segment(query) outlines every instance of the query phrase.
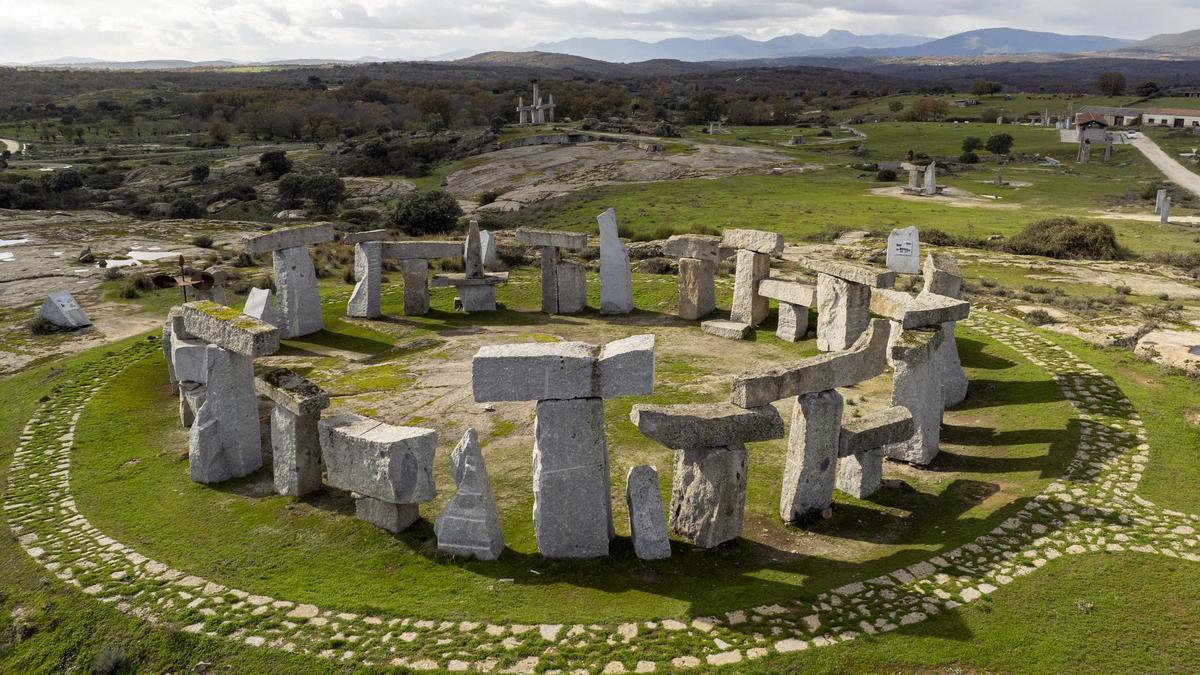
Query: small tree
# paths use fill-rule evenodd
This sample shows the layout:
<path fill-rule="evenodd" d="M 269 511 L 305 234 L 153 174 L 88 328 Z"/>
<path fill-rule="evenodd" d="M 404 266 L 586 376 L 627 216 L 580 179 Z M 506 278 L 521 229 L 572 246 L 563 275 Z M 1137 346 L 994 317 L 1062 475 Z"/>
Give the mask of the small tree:
<path fill-rule="evenodd" d="M 264 153 L 260 156 L 259 165 L 259 172 L 263 174 L 267 175 L 276 180 L 291 171 L 293 165 L 290 159 L 286 158 L 286 152 L 281 150 L 272 150 Z"/>
<path fill-rule="evenodd" d="M 1125 76 L 1118 72 L 1110 72 L 1100 73 L 1097 79 L 1096 88 L 1099 93 L 1106 96 L 1118 96 L 1124 93 L 1127 86 L 1127 82 Z"/>
<path fill-rule="evenodd" d="M 199 205 L 189 197 L 182 197 L 172 202 L 170 206 L 170 214 L 172 218 L 187 219 L 192 219 L 201 217 L 203 211 Z"/>
<path fill-rule="evenodd" d="M 976 96 L 984 96 L 999 93 L 1002 89 L 1002 85 L 998 83 L 985 80 L 979 80 L 974 83 L 971 90 L 971 93 Z"/>
<path fill-rule="evenodd" d="M 456 199 L 450 194 L 441 190 L 434 190 L 429 192 L 409 194 L 402 198 L 397 205 L 392 217 L 394 225 L 404 233 L 415 236 L 446 233 L 454 229 L 462 211 Z"/>
<path fill-rule="evenodd" d="M 1014 139 L 1010 134 L 1004 133 L 1000 133 L 989 137 L 984 147 L 990 152 L 997 155 L 1005 155 L 1009 154 L 1014 143 Z"/>
<path fill-rule="evenodd" d="M 928 97 L 916 100 L 912 105 L 911 113 L 915 121 L 929 121 L 941 118 L 949 112 L 949 105 L 946 100 Z"/>
<path fill-rule="evenodd" d="M 984 147 L 984 143 L 979 138 L 972 136 L 968 136 L 962 140 L 961 148 L 964 153 L 972 153 Z"/>
<path fill-rule="evenodd" d="M 898 100 L 894 100 L 888 103 L 889 110 L 893 113 L 897 113 L 904 109 L 904 105 L 903 101 Z"/>
<path fill-rule="evenodd" d="M 84 183 L 81 175 L 75 169 L 63 169 L 65 170 L 55 171 L 47 178 L 46 185 L 51 192 L 58 193 L 66 192 L 83 187 Z"/>
<path fill-rule="evenodd" d="M 331 174 L 322 173 L 311 176 L 305 179 L 303 185 L 303 191 L 306 197 L 311 200 L 316 208 L 322 213 L 326 213 L 336 204 L 342 201 L 345 197 L 346 190 L 344 182 L 339 178 Z"/>
<path fill-rule="evenodd" d="M 298 206 L 303 198 L 305 190 L 305 177 L 295 173 L 290 173 L 280 178 L 278 185 L 278 191 L 280 200 L 283 205 L 288 208 L 294 208 Z"/>
<path fill-rule="evenodd" d="M 229 131 L 227 125 L 223 122 L 219 120 L 215 120 L 209 125 L 208 132 L 210 143 L 215 146 L 224 146 L 228 144 L 229 138 Z"/>
<path fill-rule="evenodd" d="M 198 164 L 191 167 L 191 177 L 194 182 L 203 183 L 207 180 L 210 174 L 210 169 L 208 165 Z"/>
<path fill-rule="evenodd" d="M 1152 81 L 1147 81 L 1137 87 L 1136 92 L 1141 98 L 1150 97 L 1160 92 L 1160 89 L 1156 83 Z"/>

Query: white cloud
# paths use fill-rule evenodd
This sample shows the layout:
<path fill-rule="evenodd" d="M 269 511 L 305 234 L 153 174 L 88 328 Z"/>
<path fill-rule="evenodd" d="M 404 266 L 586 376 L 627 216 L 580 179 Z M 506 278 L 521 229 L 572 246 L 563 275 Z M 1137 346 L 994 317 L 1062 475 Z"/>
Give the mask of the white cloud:
<path fill-rule="evenodd" d="M 213 0 L 107 0 L 101 3 L 88 0 L 0 0 L 0 61 L 26 62 L 69 55 L 125 60 L 160 58 L 212 59 L 355 58 L 366 54 L 395 58 L 419 58 L 461 49 L 516 49 L 571 37 L 626 37 L 653 40 L 676 36 L 705 37 L 737 33 L 761 40 L 792 33 L 818 34 L 833 28 L 862 33 L 910 33 L 938 36 L 975 28 L 1004 26 L 1069 33 L 1103 34 L 1136 38 L 1200 26 L 1200 4 L 1192 0 L 1162 0 L 1152 12 L 1140 12 L 1117 0 L 1093 0 L 1084 12 L 1076 5 L 1031 0 L 985 3 L 974 0 L 905 1 L 897 0 L 843 0 L 834 5 L 812 1 L 730 0 Z"/>

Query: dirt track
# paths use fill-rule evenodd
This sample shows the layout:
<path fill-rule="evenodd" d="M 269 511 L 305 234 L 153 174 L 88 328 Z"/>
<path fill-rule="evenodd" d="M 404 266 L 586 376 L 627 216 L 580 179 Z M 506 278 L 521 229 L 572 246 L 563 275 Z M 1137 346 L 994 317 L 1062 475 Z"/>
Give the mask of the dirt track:
<path fill-rule="evenodd" d="M 1151 139 L 1143 134 L 1139 134 L 1137 138 L 1133 139 L 1132 145 L 1142 152 L 1169 180 L 1200 197 L 1200 175 L 1191 171 L 1166 153 Z"/>

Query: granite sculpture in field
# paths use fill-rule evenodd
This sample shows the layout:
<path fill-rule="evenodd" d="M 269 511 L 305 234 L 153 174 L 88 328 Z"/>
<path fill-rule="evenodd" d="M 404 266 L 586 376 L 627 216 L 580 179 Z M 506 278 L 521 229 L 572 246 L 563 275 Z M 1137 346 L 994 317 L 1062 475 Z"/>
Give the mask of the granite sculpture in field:
<path fill-rule="evenodd" d="M 253 256 L 272 253 L 274 277 L 278 296 L 280 320 L 279 335 L 283 338 L 295 338 L 323 330 L 323 317 L 317 287 L 316 273 L 308 250 L 309 246 L 334 241 L 333 224 L 323 223 L 315 225 L 276 230 L 268 233 L 244 238 L 244 248 L 246 253 Z"/>
<path fill-rule="evenodd" d="M 495 560 L 505 548 L 498 512 L 475 429 L 469 427 L 449 458 L 457 491 L 435 522 L 435 532 L 440 552 L 474 557 L 480 560 Z"/>
<path fill-rule="evenodd" d="M 770 257 L 783 253 L 784 239 L 777 233 L 755 230 L 730 229 L 723 232 L 721 246 L 736 251 L 735 283 L 729 320 L 711 320 L 703 322 L 701 327 L 705 332 L 721 337 L 733 339 L 745 339 L 753 329 L 763 322 L 769 313 L 768 299 L 759 293 L 759 283 L 770 275 Z"/>
<path fill-rule="evenodd" d="M 721 238 L 716 236 L 689 234 L 671 236 L 663 245 L 663 255 L 678 258 L 678 280 L 679 297 L 677 307 L 677 315 L 681 318 L 689 320 L 699 320 L 711 314 L 715 308 L 715 276 L 717 265 L 721 258 L 720 248 Z"/>
<path fill-rule="evenodd" d="M 258 394 L 274 403 L 271 419 L 271 434 L 274 486 L 278 494 L 300 497 L 320 489 L 322 484 L 322 454 L 318 427 L 321 411 L 330 406 L 329 394 L 305 378 L 288 369 L 272 369 L 255 380 L 255 389 Z"/>
<path fill-rule="evenodd" d="M 61 328 L 76 329 L 92 325 L 90 320 L 72 295 L 66 291 L 58 291 L 49 295 L 44 301 L 38 312 L 39 317 Z"/>
<path fill-rule="evenodd" d="M 605 314 L 624 314 L 632 312 L 634 308 L 632 289 L 632 282 L 628 250 L 619 237 L 615 210 L 610 208 L 597 216 L 600 238 L 600 280 L 601 284 L 600 313 Z"/>
<path fill-rule="evenodd" d="M 447 273 L 435 275 L 432 282 L 435 287 L 456 287 L 462 309 L 466 312 L 494 311 L 496 307 L 496 285 L 507 283 L 508 272 L 492 274 L 485 273 L 484 254 L 478 222 L 470 221 L 464 249 L 464 273 L 460 274 Z"/>
<path fill-rule="evenodd" d="M 817 349 L 827 352 L 835 352 L 849 349 L 866 329 L 870 321 L 870 308 L 871 288 L 890 288 L 894 285 L 896 276 L 894 272 L 841 261 L 833 261 L 802 256 L 798 261 L 800 266 L 817 274 L 816 296 L 817 318 Z"/>
<path fill-rule="evenodd" d="M 587 246 L 587 236 L 583 234 L 545 230 L 519 229 L 516 233 L 517 242 L 522 245 L 541 248 L 541 311 L 548 314 L 569 314 L 581 312 L 586 307 L 587 295 L 585 270 L 580 263 L 561 260 L 561 250 L 581 251 Z"/>
<path fill-rule="evenodd" d="M 396 260 L 400 261 L 404 296 L 404 316 L 418 316 L 427 314 L 430 309 L 429 297 L 428 260 L 463 257 L 464 245 L 453 241 L 387 241 L 388 235 L 386 229 L 347 235 L 346 240 L 355 244 L 355 271 L 356 285 L 347 306 L 347 315 L 360 318 L 377 318 L 382 315 L 380 303 L 382 280 L 382 260 Z"/>

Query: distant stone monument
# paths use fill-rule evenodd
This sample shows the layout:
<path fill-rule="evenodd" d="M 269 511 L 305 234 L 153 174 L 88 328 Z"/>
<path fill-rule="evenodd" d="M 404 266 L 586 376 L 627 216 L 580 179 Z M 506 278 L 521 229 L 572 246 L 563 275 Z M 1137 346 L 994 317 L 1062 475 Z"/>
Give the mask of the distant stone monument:
<path fill-rule="evenodd" d="M 519 97 L 517 108 L 519 125 L 538 125 L 555 122 L 555 104 L 553 95 L 549 95 L 548 102 L 543 102 L 539 90 L 539 83 L 533 82 L 533 95 L 531 105 L 525 106 L 523 97 Z"/>
<path fill-rule="evenodd" d="M 70 293 L 66 291 L 60 291 L 51 294 L 45 299 L 38 313 L 39 317 L 59 327 L 70 329 L 77 329 L 92 325 L 90 320 Z"/>
<path fill-rule="evenodd" d="M 911 274 L 918 274 L 921 270 L 919 235 L 918 230 L 914 225 L 905 228 L 893 229 L 889 235 L 887 242 L 886 259 L 886 267 L 896 273 Z"/>
<path fill-rule="evenodd" d="M 663 245 L 663 252 L 665 256 L 677 258 L 679 269 L 677 317 L 689 320 L 702 319 L 715 309 L 715 273 L 720 257 L 721 238 L 714 236 L 690 234 L 672 235 Z"/>
<path fill-rule="evenodd" d="M 495 293 L 497 285 L 507 283 L 509 273 L 486 274 L 484 270 L 484 257 L 481 236 L 477 220 L 470 221 L 465 248 L 465 272 L 461 274 L 440 274 L 433 277 L 432 285 L 436 287 L 450 286 L 457 289 L 462 308 L 466 312 L 492 311 L 496 309 Z"/>

